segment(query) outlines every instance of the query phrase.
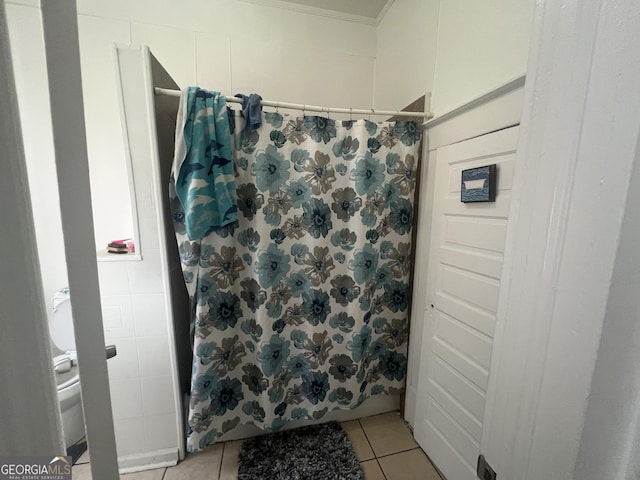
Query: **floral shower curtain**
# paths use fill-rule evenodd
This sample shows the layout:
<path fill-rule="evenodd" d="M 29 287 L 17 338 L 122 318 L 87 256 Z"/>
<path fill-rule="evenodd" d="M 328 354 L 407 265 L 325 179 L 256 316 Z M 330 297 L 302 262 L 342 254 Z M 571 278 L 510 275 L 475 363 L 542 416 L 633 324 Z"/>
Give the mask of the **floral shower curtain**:
<path fill-rule="evenodd" d="M 186 233 L 184 209 L 175 192 L 175 180 L 171 187 L 173 217 L 186 284 L 194 305 L 192 324 L 193 362 L 188 426 L 188 450 L 197 451 L 214 442 L 221 435 L 241 424 L 254 424 L 267 431 L 275 431 L 291 420 L 320 419 L 335 408 L 353 409 L 374 394 L 399 394 L 404 387 L 407 364 L 409 277 L 414 188 L 416 182 L 417 154 L 421 137 L 421 125 L 411 122 L 336 121 L 316 116 L 293 118 L 274 113 L 262 113 L 262 127 L 246 133 L 240 113 L 231 113 L 230 120 L 237 200 L 237 221 L 216 230 L 200 239 L 190 240 Z"/>

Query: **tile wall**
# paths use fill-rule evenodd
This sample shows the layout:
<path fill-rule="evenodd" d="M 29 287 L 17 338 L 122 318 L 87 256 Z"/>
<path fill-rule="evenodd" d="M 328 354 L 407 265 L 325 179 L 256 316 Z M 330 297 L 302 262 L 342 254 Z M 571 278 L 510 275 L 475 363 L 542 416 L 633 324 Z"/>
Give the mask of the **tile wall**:
<path fill-rule="evenodd" d="M 161 281 L 162 275 L 159 250 L 145 250 L 141 261 L 99 262 L 99 271 L 105 338 L 107 344 L 116 344 L 118 354 L 108 362 L 112 406 L 118 453 L 119 457 L 178 448 L 177 425 L 177 411 L 174 399 L 174 385 L 171 368 L 170 341 L 164 288 Z"/>

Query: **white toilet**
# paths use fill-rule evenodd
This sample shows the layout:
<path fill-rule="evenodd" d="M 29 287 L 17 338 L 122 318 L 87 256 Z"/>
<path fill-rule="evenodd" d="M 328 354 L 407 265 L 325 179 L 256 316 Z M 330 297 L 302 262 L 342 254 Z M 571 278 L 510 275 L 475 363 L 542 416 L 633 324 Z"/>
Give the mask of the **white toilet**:
<path fill-rule="evenodd" d="M 54 356 L 54 366 L 57 384 L 58 394 L 62 416 L 65 443 L 67 448 L 81 440 L 85 435 L 85 426 L 83 412 L 74 333 L 69 290 L 65 288 L 59 291 L 52 300 L 52 307 L 53 311 L 49 316 L 49 328 Z"/>

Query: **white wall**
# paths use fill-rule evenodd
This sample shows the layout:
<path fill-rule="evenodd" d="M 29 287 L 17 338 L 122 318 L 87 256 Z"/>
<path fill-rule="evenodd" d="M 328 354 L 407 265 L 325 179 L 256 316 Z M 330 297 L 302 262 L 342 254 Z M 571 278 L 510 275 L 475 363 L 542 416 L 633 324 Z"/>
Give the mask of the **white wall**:
<path fill-rule="evenodd" d="M 183 2 L 179 9 L 170 5 L 163 7 L 150 0 L 138 2 L 102 2 L 84 0 L 79 2 L 80 14 L 121 19 L 129 22 L 132 42 L 147 44 L 155 56 L 181 87 L 195 84 L 229 94 L 258 92 L 265 98 L 300 103 L 330 105 L 350 105 L 361 108 L 370 106 L 373 94 L 373 74 L 376 40 L 374 27 L 231 0 L 220 0 L 213 2 L 194 0 Z"/>
<path fill-rule="evenodd" d="M 396 0 L 378 27 L 375 97 L 375 108 L 401 108 L 427 92 L 432 92 L 432 111 L 439 115 L 465 103 L 526 72 L 535 0 Z"/>
<path fill-rule="evenodd" d="M 115 44 L 147 44 L 158 59 L 182 87 L 195 84 L 229 94 L 258 92 L 265 98 L 300 103 L 367 108 L 372 104 L 376 37 L 375 27 L 299 13 L 232 0 L 190 0 L 179 5 L 148 0 L 135 2 L 84 0 L 78 2 L 79 24 L 84 97 L 92 191 L 96 250 L 103 249 L 110 240 L 132 236 L 134 231 L 131 199 L 111 48 Z M 45 298 L 50 298 L 57 289 L 67 284 L 53 156 L 46 78 L 38 4 L 37 0 L 9 0 L 8 15 L 17 81 L 39 248 L 42 265 Z"/>
<path fill-rule="evenodd" d="M 436 61 L 438 33 L 438 18 L 441 0 L 396 0 L 389 9 L 377 28 L 377 40 L 374 108 L 382 110 L 399 110 L 428 92 L 432 92 Z"/>
<path fill-rule="evenodd" d="M 125 152 L 117 95 L 112 50 L 114 42 L 126 44 L 130 42 L 130 25 L 124 21 L 79 15 L 78 19 L 87 141 L 90 168 L 96 250 L 105 249 L 107 243 L 111 240 L 133 237 L 134 232 L 128 168 L 126 163 Z"/>
<path fill-rule="evenodd" d="M 526 72 L 535 0 L 441 0 L 438 36 L 438 44 L 433 93 L 433 110 L 438 114 L 446 112 Z"/>
<path fill-rule="evenodd" d="M 67 286 L 67 274 L 58 195 L 58 186 L 54 156 L 52 131 L 42 29 L 39 8 L 7 4 L 7 15 L 18 99 L 32 205 L 42 278 L 44 296 L 48 315 L 51 311 L 50 300 L 55 292 L 62 287 Z"/>

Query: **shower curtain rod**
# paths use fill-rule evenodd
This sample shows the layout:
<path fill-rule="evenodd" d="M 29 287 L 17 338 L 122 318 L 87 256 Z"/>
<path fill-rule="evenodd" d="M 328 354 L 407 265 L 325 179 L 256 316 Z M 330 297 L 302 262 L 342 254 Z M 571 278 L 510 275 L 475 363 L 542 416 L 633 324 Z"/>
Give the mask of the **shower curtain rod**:
<path fill-rule="evenodd" d="M 379 115 L 403 117 L 422 117 L 427 120 L 434 117 L 433 112 L 416 112 L 390 111 L 370 109 L 370 110 L 363 109 L 341 108 L 309 105 L 281 102 L 266 100 L 261 101 L 262 106 L 266 106 L 278 108 L 294 109 L 306 111 L 366 115 Z M 178 97 L 181 95 L 181 91 L 178 90 L 155 87 L 155 95 L 164 95 Z M 227 102 L 238 103 L 243 103 L 240 98 L 225 96 Z"/>

